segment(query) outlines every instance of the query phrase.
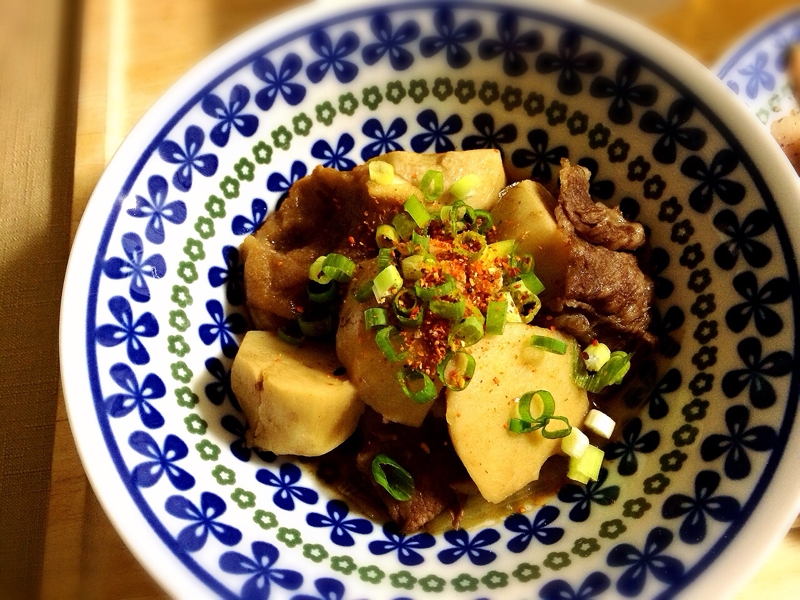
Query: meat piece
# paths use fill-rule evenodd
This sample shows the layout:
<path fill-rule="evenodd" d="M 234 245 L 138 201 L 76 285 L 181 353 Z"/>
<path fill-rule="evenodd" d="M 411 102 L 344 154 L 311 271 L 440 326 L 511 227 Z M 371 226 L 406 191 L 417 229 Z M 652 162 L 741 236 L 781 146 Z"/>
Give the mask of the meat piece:
<path fill-rule="evenodd" d="M 557 315 L 568 314 L 570 319 L 562 318 L 559 324 L 583 343 L 588 342 L 587 337 L 601 340 L 614 349 L 624 349 L 640 338 L 651 344 L 655 339 L 647 330 L 650 324 L 649 311 L 653 295 L 653 281 L 642 272 L 634 255 L 591 244 L 577 235 L 559 206 L 556 210 L 556 219 L 572 239 L 563 293 L 555 300 L 548 303 L 548 308 Z M 584 322 L 575 312 L 584 315 Z M 585 328 L 587 320 L 591 328 Z"/>
<path fill-rule="evenodd" d="M 563 159 L 560 174 L 561 188 L 558 198 L 558 202 L 565 216 L 580 236 L 590 243 L 604 247 L 610 250 L 635 250 L 645 242 L 644 226 L 638 223 L 631 223 L 624 218 L 618 208 L 610 208 L 599 202 L 593 202 L 589 192 L 590 172 L 584 167 L 571 165 L 567 159 Z"/>
<path fill-rule="evenodd" d="M 286 319 L 296 316 L 297 306 L 303 302 L 310 264 L 320 255 L 337 252 L 358 260 L 376 252 L 374 233 L 376 228 L 402 205 L 402 201 L 387 195 L 378 200 L 373 199 L 367 191 L 368 169 L 364 164 L 348 172 L 343 172 L 319 166 L 308 176 L 295 183 L 277 212 L 271 214 L 255 234 L 245 239 L 241 247 L 244 263 L 244 284 L 248 307 L 255 326 L 260 329 L 274 329 L 276 321 L 273 315 Z"/>
<path fill-rule="evenodd" d="M 420 428 L 413 428 L 382 421 L 381 416 L 368 408 L 362 419 L 360 428 L 364 437 L 363 445 L 356 459 L 359 470 L 368 477 L 401 532 L 407 534 L 418 530 L 448 507 L 455 507 L 459 500 L 450 483 L 466 478 L 466 472 L 450 444 L 446 423 L 441 419 L 429 416 Z M 371 469 L 372 460 L 379 454 L 386 454 L 410 472 L 415 482 L 414 494 L 409 501 L 397 501 L 373 480 Z"/>

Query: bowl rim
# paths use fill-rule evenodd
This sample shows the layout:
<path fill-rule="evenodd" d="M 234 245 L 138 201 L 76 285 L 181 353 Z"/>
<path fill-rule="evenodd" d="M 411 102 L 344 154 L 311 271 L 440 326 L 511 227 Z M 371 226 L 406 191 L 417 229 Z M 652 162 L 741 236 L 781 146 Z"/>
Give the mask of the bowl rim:
<path fill-rule="evenodd" d="M 136 124 L 107 165 L 88 202 L 71 249 L 62 296 L 60 320 L 60 366 L 67 411 L 80 457 L 92 486 L 107 515 L 139 561 L 171 595 L 197 597 L 209 594 L 208 581 L 163 576 L 188 566 L 167 548 L 149 516 L 143 515 L 150 527 L 142 527 L 138 518 L 131 520 L 128 514 L 142 514 L 119 477 L 104 436 L 95 423 L 80 417 L 79 402 L 97 396 L 90 383 L 74 376 L 91 368 L 86 356 L 74 350 L 73 340 L 83 340 L 90 327 L 74 314 L 74 306 L 84 307 L 90 285 L 90 271 L 84 267 L 86 257 L 98 254 L 97 229 L 109 236 L 109 215 L 118 212 L 144 162 L 143 156 L 154 151 L 160 133 L 171 130 L 188 107 L 258 54 L 308 32 L 311 24 L 349 18 L 383 5 L 388 11 L 431 6 L 431 2 L 406 1 L 402 3 L 368 0 L 348 0 L 336 3 L 318 0 L 262 22 L 214 51 L 173 84 Z M 680 89 L 692 90 L 713 126 L 729 130 L 737 143 L 734 149 L 744 149 L 737 140 L 746 140 L 752 162 L 749 167 L 773 183 L 771 191 L 795 257 L 800 247 L 800 219 L 795 215 L 800 184 L 784 154 L 770 139 L 759 121 L 719 79 L 686 52 L 640 24 L 607 9 L 575 0 L 558 5 L 542 0 L 508 0 L 498 3 L 464 0 L 447 4 L 451 6 L 517 10 L 577 23 L 597 34 L 599 39 L 648 58 L 648 68 Z M 710 562 L 691 578 L 691 596 L 712 597 L 718 594 L 723 581 L 732 592 L 751 576 L 787 532 L 800 508 L 800 483 L 795 480 L 787 460 L 780 460 L 768 486 L 750 516 L 731 540 L 719 540 L 704 558 Z M 800 436 L 787 433 L 786 456 L 800 456 Z M 789 430 L 797 428 L 798 414 L 788 415 Z M 793 374 L 789 394 L 797 397 L 797 375 Z M 745 553 L 752 558 L 753 548 L 759 548 L 757 560 L 736 560 Z M 125 160 L 128 155 L 141 156 L 132 169 Z M 798 303 L 794 303 L 795 335 L 798 324 Z M 187 100 L 187 90 L 199 90 Z M 218 73 L 211 81 L 207 73 Z M 794 335 L 795 356 L 798 340 Z M 680 81 L 672 73 L 681 73 Z"/>

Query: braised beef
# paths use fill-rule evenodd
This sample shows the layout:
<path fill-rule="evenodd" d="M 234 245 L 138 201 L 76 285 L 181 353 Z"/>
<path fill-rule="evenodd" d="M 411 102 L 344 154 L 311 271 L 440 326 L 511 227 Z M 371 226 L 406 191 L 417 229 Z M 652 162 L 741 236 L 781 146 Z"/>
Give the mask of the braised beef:
<path fill-rule="evenodd" d="M 378 413 L 367 408 L 360 427 L 363 434 L 363 444 L 356 460 L 358 467 L 372 483 L 375 491 L 386 506 L 390 516 L 397 524 L 401 532 L 406 534 L 416 531 L 447 508 L 458 509 L 458 498 L 450 483 L 468 477 L 450 442 L 445 420 L 429 415 L 418 429 L 384 421 Z M 372 460 L 379 454 L 386 454 L 410 472 L 415 482 L 415 490 L 412 499 L 402 502 L 395 499 L 373 480 L 371 469 Z"/>
<path fill-rule="evenodd" d="M 564 158 L 559 176 L 561 184 L 558 201 L 564 215 L 581 238 L 595 245 L 602 246 L 610 250 L 634 250 L 642 246 L 645 241 L 644 227 L 640 224 L 627 221 L 618 209 L 609 207 L 601 203 L 596 203 L 592 200 L 589 190 L 590 172 L 586 168 L 572 164 Z"/>

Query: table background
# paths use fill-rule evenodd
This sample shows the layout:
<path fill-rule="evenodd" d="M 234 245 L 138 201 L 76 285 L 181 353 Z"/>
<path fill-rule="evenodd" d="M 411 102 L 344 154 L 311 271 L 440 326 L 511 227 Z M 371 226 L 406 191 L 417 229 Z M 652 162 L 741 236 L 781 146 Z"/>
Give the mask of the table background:
<path fill-rule="evenodd" d="M 57 335 L 60 290 L 72 236 L 96 181 L 123 138 L 152 103 L 195 62 L 253 24 L 297 4 L 297 0 L 0 0 L 0 347 L 4 352 L 0 373 L 0 598 L 165 599 L 165 594 L 134 559 L 108 521 L 87 482 L 73 443 L 58 382 Z M 782 10 L 800 5 L 794 0 L 596 0 L 635 17 L 672 40 L 708 65 L 758 22 Z M 792 530 L 738 595 L 737 600 L 797 598 L 800 587 L 800 530 Z"/>

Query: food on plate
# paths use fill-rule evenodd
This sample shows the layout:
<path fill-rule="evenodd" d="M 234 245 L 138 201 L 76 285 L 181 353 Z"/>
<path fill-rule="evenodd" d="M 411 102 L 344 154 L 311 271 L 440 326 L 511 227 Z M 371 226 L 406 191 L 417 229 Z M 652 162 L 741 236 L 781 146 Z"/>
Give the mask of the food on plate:
<path fill-rule="evenodd" d="M 344 173 L 320 166 L 293 185 L 280 207 L 242 246 L 247 307 L 253 328 L 246 336 L 232 368 L 231 384 L 248 418 L 248 442 L 277 454 L 320 456 L 319 471 L 353 491 L 355 481 L 368 482 L 371 494 L 405 533 L 419 529 L 447 510 L 457 526 L 471 495 L 512 510 L 561 479 L 544 465 L 554 455 L 570 457 L 560 474 L 584 483 L 597 478 L 603 454 L 596 444 L 614 431 L 614 419 L 601 411 L 604 395 L 623 380 L 635 352 L 645 353 L 655 342 L 649 330 L 653 285 L 638 263 L 646 241 L 643 226 L 624 219 L 619 210 L 591 200 L 588 170 L 563 159 L 557 200 L 541 184 L 528 180 L 507 184 L 499 151 L 476 150 L 438 154 L 388 153 Z"/>
<path fill-rule="evenodd" d="M 794 109 L 790 114 L 774 121 L 770 125 L 771 133 L 789 159 L 796 171 L 800 174 L 800 110 Z M 786 56 L 786 72 L 789 85 L 796 99 L 800 99 L 800 44 L 793 44 L 788 48 Z"/>

